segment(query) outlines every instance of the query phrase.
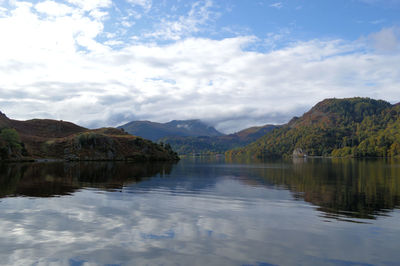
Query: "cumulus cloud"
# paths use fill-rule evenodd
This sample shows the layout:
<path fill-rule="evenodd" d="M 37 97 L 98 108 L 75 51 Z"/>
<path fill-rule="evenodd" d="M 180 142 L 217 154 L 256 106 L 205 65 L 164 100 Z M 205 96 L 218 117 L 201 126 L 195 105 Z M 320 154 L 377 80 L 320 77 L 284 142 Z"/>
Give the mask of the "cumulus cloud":
<path fill-rule="evenodd" d="M 278 48 L 273 45 L 274 39 L 262 40 L 253 36 L 239 36 L 214 40 L 207 38 L 187 37 L 192 30 L 196 31 L 201 23 L 208 20 L 209 1 L 199 2 L 193 6 L 188 16 L 184 16 L 181 22 L 192 21 L 191 27 L 162 33 L 177 41 L 166 44 L 142 41 L 133 43 L 109 40 L 101 43 L 98 36 L 104 36 L 104 21 L 89 15 L 92 10 L 101 10 L 109 5 L 109 1 L 89 1 L 85 5 L 71 0 L 71 10 L 61 12 L 58 4 L 49 0 L 35 5 L 17 3 L 8 15 L 0 18 L 0 71 L 0 110 L 15 119 L 48 118 L 68 120 L 87 127 L 116 126 L 134 119 L 143 119 L 164 122 L 174 119 L 189 119 L 198 118 L 208 121 L 224 132 L 233 132 L 249 126 L 271 123 L 285 123 L 294 115 L 300 115 L 317 102 L 328 97 L 341 97 L 364 96 L 389 100 L 394 103 L 400 101 L 398 86 L 400 82 L 399 50 L 393 50 L 398 43 L 396 28 L 385 29 L 366 38 L 374 42 L 377 49 L 392 49 L 390 54 L 368 49 L 366 41 L 353 42 L 342 40 L 314 40 L 297 42 Z M 275 49 L 263 52 L 252 51 L 247 48 L 258 42 L 266 42 Z"/>

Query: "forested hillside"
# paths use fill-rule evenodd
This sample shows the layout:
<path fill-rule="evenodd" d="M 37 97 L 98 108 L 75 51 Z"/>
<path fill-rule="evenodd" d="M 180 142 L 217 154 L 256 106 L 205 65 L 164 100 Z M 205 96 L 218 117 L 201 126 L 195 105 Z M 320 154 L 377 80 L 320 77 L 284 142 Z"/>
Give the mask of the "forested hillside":
<path fill-rule="evenodd" d="M 248 128 L 233 134 L 226 135 L 220 136 L 209 136 L 187 137 L 173 136 L 175 137 L 166 137 L 160 140 L 161 141 L 168 144 L 179 154 L 185 155 L 192 154 L 208 154 L 225 153 L 227 150 L 239 147 L 242 147 L 254 141 L 263 136 L 277 127 L 278 126 L 272 125 L 264 125 L 266 126 L 254 127 Z"/>
<path fill-rule="evenodd" d="M 228 151 L 226 156 L 236 156 L 241 155 L 252 156 L 260 158 L 273 157 L 291 156 L 295 150 L 300 150 L 302 154 L 312 156 L 359 157 L 391 157 L 400 155 L 400 104 L 392 105 L 385 101 L 359 97 L 343 99 L 327 99 L 319 103 L 301 117 L 295 117 L 287 124 L 280 128 L 276 129 L 253 143 L 243 148 Z"/>

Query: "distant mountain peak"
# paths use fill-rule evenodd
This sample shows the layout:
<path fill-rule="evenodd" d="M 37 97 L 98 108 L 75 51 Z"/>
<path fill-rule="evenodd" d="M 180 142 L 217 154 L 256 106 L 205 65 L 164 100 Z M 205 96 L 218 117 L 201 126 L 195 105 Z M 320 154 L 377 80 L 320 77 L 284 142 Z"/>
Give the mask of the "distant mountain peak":
<path fill-rule="evenodd" d="M 131 134 L 152 140 L 157 141 L 161 139 L 166 137 L 170 137 L 199 136 L 220 136 L 224 135 L 213 127 L 205 123 L 199 119 L 192 119 L 190 120 L 173 120 L 169 122 L 165 123 L 159 123 L 147 121 L 133 121 L 119 127 L 123 129 Z"/>

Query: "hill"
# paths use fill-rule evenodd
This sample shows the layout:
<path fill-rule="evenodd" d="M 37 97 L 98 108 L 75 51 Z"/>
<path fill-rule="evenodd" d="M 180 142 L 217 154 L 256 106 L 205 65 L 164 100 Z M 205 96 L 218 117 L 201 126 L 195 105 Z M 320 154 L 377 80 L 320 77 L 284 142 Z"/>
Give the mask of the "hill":
<path fill-rule="evenodd" d="M 44 119 L 36 119 L 25 121 L 19 121 L 10 119 L 0 112 L 0 160 L 28 160 L 45 158 L 50 159 L 77 160 L 132 160 L 137 161 L 160 160 L 178 160 L 177 154 L 168 145 L 163 146 L 141 138 L 133 136 L 119 129 L 111 128 L 105 128 L 90 130 L 68 122 Z"/>
<path fill-rule="evenodd" d="M 242 147 L 256 140 L 262 136 L 278 127 L 274 125 L 264 125 L 266 126 L 248 128 L 233 134 L 218 136 L 181 137 L 177 136 L 163 138 L 159 141 L 170 144 L 173 150 L 177 151 L 180 155 L 197 154 L 210 154 L 223 153 L 228 150 L 233 148 Z"/>
<path fill-rule="evenodd" d="M 147 121 L 133 121 L 118 127 L 123 129 L 127 132 L 133 135 L 142 137 L 153 141 L 157 141 L 161 139 L 166 137 L 177 136 L 181 137 L 186 136 L 206 136 L 210 137 L 215 136 L 219 136 L 224 135 L 217 131 L 214 127 L 206 125 L 206 124 L 199 120 L 174 120 L 167 123 L 159 123 Z"/>
<path fill-rule="evenodd" d="M 319 103 L 301 117 L 295 117 L 287 124 L 265 135 L 255 142 L 243 148 L 227 151 L 226 156 L 252 156 L 260 158 L 290 156 L 294 153 L 298 156 L 308 155 L 315 156 L 360 157 L 390 157 L 400 155 L 400 105 L 393 105 L 384 101 L 358 97 L 343 99 L 327 99 Z"/>

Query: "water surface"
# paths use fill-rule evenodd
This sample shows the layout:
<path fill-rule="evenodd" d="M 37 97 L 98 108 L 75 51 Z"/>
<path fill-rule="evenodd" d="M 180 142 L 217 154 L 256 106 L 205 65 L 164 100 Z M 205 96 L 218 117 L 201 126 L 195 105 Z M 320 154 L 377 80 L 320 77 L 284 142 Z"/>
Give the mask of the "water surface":
<path fill-rule="evenodd" d="M 228 162 L 221 159 L 187 159 L 175 164 L 76 163 L 18 164 L 0 165 L 0 262 L 9 265 L 212 265 L 399 265 L 400 261 L 400 163 L 396 161 L 374 160 L 338 160 L 324 159 L 258 162 Z"/>

